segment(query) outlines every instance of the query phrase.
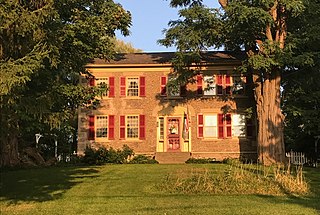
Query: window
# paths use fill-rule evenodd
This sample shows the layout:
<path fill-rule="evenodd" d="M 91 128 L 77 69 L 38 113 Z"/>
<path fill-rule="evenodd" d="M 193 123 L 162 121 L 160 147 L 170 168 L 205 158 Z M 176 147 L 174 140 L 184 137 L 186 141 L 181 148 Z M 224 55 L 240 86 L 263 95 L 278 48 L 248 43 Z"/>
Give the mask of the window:
<path fill-rule="evenodd" d="M 127 138 L 138 138 L 139 124 L 138 116 L 127 116 L 126 128 L 127 134 Z"/>
<path fill-rule="evenodd" d="M 108 85 L 108 78 L 97 78 L 96 81 L 96 85 L 106 89 L 104 92 L 103 91 L 101 96 L 103 97 L 107 97 L 108 95 L 108 89 L 107 91 Z"/>
<path fill-rule="evenodd" d="M 243 95 L 245 91 L 246 77 L 236 76 L 231 77 L 233 78 L 232 93 L 234 95 Z"/>
<path fill-rule="evenodd" d="M 213 76 L 204 76 L 203 81 L 204 79 L 203 94 L 206 95 L 216 95 L 216 88 L 215 77 Z"/>
<path fill-rule="evenodd" d="M 231 114 L 218 114 L 218 138 L 228 138 L 232 137 L 232 126 L 231 121 L 232 123 Z"/>
<path fill-rule="evenodd" d="M 205 115 L 204 118 L 204 137 L 206 138 L 217 137 L 217 115 Z"/>
<path fill-rule="evenodd" d="M 231 93 L 231 83 L 232 79 L 230 75 L 216 75 L 217 91 L 217 95 L 230 95 Z"/>
<path fill-rule="evenodd" d="M 114 115 L 101 115 L 93 116 L 95 115 L 90 115 L 88 118 L 89 121 L 88 126 L 88 140 L 94 140 L 97 138 L 108 138 L 109 140 L 114 139 Z"/>
<path fill-rule="evenodd" d="M 125 96 L 132 97 L 144 97 L 145 95 L 145 77 L 120 77 L 120 96 L 125 97 Z"/>
<path fill-rule="evenodd" d="M 175 82 L 176 78 L 176 77 L 169 75 L 168 77 L 166 76 L 162 76 L 160 80 L 160 94 L 161 96 L 178 97 L 186 93 L 186 86 L 182 86 L 178 84 Z"/>
<path fill-rule="evenodd" d="M 139 79 L 137 78 L 127 78 L 127 96 L 139 96 Z"/>
<path fill-rule="evenodd" d="M 164 139 L 164 118 L 163 117 L 159 117 L 159 139 L 162 140 Z"/>
<path fill-rule="evenodd" d="M 89 81 L 89 85 L 92 86 L 98 86 L 102 87 L 106 89 L 102 94 L 101 96 L 104 97 L 114 97 L 115 93 L 114 86 L 114 77 L 99 77 L 101 78 L 90 77 Z"/>
<path fill-rule="evenodd" d="M 137 138 L 141 139 L 145 139 L 145 115 L 129 115 L 125 116 L 124 115 L 120 116 L 120 139 L 137 139 Z"/>
<path fill-rule="evenodd" d="M 97 116 L 96 119 L 96 130 L 95 128 L 96 134 L 96 138 L 104 138 L 108 137 L 108 117 L 106 116 Z"/>
<path fill-rule="evenodd" d="M 180 96 L 180 85 L 177 84 L 176 81 L 177 78 L 173 76 L 170 76 L 169 74 L 167 86 L 168 96 L 172 97 L 176 97 Z"/>
<path fill-rule="evenodd" d="M 241 114 L 234 114 L 232 117 L 232 136 L 237 137 L 245 137 L 246 129 L 246 120 L 245 115 Z"/>

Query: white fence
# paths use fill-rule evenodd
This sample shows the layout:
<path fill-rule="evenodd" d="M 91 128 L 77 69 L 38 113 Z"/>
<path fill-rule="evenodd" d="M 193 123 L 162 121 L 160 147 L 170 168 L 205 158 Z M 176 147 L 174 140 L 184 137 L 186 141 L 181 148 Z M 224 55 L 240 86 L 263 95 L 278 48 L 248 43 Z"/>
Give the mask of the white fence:
<path fill-rule="evenodd" d="M 286 157 L 290 158 L 289 159 L 289 161 L 291 164 L 298 165 L 303 165 L 308 162 L 308 160 L 304 153 L 300 152 L 295 152 L 291 151 L 287 153 L 286 152 Z"/>

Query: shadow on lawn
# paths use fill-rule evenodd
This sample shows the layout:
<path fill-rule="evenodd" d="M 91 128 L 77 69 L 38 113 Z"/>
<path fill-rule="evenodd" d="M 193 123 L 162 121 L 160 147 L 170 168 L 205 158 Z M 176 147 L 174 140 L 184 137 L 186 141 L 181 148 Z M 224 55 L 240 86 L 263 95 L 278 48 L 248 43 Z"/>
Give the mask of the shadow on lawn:
<path fill-rule="evenodd" d="M 282 198 L 271 196 L 264 196 L 262 195 L 258 197 L 260 197 L 271 202 L 271 203 L 278 204 L 296 204 L 300 205 L 317 210 L 320 214 L 320 168 L 304 168 L 304 171 L 306 179 L 307 180 L 310 187 L 311 193 L 307 196 L 302 197 L 292 196 L 288 198 Z"/>
<path fill-rule="evenodd" d="M 81 183 L 87 178 L 93 178 L 97 177 L 99 172 L 98 168 L 82 167 L 51 167 L 53 168 L 29 169 L 17 170 L 1 172 L 0 191 L 1 189 L 0 198 L 2 200 L 6 200 L 13 204 L 19 201 L 35 201 L 40 202 L 52 200 L 59 198 L 69 189 L 70 189 L 77 184 Z"/>

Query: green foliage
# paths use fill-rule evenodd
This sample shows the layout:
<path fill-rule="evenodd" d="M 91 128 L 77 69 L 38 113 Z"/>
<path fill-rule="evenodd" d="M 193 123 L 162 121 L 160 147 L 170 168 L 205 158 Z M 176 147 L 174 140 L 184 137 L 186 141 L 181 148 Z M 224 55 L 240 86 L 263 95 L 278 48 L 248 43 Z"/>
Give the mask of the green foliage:
<path fill-rule="evenodd" d="M 119 164 L 127 163 L 129 157 L 133 156 L 134 154 L 133 150 L 126 145 L 123 145 L 122 150 L 120 149 L 115 149 L 111 147 L 108 149 L 104 147 L 101 147 L 97 149 L 92 149 L 94 148 L 87 147 L 84 153 L 83 162 L 90 165 L 100 165 L 108 163 Z"/>
<path fill-rule="evenodd" d="M 212 163 L 216 163 L 216 159 L 210 158 L 190 158 L 184 163 L 191 164 L 201 164 Z"/>
<path fill-rule="evenodd" d="M 308 157 L 313 158 L 320 157 L 318 148 L 318 154 L 315 153 L 314 136 L 320 135 L 319 117 L 320 119 L 320 87 L 319 83 L 320 77 L 320 38 L 317 33 L 320 29 L 320 20 L 313 18 L 320 16 L 320 5 L 319 1 L 313 0 L 306 0 L 304 3 L 306 8 L 303 14 L 289 20 L 291 33 L 288 36 L 288 44 L 291 51 L 286 60 L 289 66 L 283 78 L 283 110 L 285 114 L 285 139 L 287 150 L 291 149 L 307 153 Z"/>
<path fill-rule="evenodd" d="M 59 135 L 71 130 L 70 127 L 76 128 L 77 116 L 77 109 L 82 106 L 86 106 L 90 102 L 93 107 L 98 105 L 96 98 L 104 89 L 79 85 L 79 74 L 87 74 L 84 66 L 94 58 L 111 59 L 115 53 L 114 46 L 115 31 L 120 30 L 122 34 L 128 35 L 131 22 L 131 15 L 118 4 L 111 0 L 65 0 L 15 1 L 4 0 L 0 6 L 0 18 L 1 22 L 0 33 L 0 68 L 1 72 L 0 85 L 1 137 L 1 146 L 10 140 L 19 137 L 19 142 L 33 142 L 35 133 Z M 1 153 L 1 157 L 11 155 L 5 155 Z"/>
<path fill-rule="evenodd" d="M 131 159 L 129 163 L 132 164 L 158 164 L 159 162 L 154 159 L 151 158 L 151 157 L 144 155 L 137 155 L 135 156 Z"/>

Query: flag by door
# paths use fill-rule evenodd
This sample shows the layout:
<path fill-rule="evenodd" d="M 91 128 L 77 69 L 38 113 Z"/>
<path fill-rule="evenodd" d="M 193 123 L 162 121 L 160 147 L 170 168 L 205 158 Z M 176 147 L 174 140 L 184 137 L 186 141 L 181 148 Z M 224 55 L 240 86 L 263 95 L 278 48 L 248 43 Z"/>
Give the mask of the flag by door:
<path fill-rule="evenodd" d="M 183 132 L 182 136 L 185 140 L 189 138 L 189 120 L 188 113 L 184 112 L 183 127 Z"/>

